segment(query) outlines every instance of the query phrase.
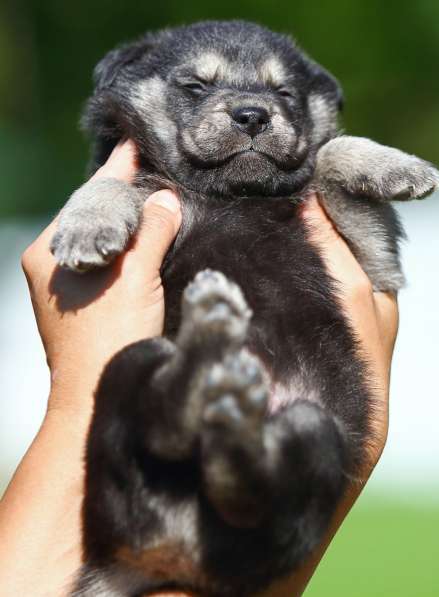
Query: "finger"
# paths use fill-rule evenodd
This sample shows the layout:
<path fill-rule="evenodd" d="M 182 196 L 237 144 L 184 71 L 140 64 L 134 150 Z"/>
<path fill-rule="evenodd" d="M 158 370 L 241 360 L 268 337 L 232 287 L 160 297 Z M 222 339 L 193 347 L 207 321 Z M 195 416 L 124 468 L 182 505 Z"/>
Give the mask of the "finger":
<path fill-rule="evenodd" d="M 381 332 L 383 346 L 389 359 L 392 354 L 398 330 L 399 322 L 399 317 L 397 295 L 393 293 L 374 292 L 374 298 L 376 315 L 378 319 Z"/>
<path fill-rule="evenodd" d="M 394 319 L 398 311 L 398 305 L 397 294 L 390 292 L 374 292 L 375 301 L 377 309 L 382 317 L 387 320 Z"/>
<path fill-rule="evenodd" d="M 329 273 L 334 279 L 340 281 L 343 287 L 347 290 L 352 290 L 358 288 L 362 288 L 370 284 L 369 280 L 350 250 L 348 246 L 335 227 L 318 201 L 316 196 L 313 196 L 305 205 L 302 212 L 302 216 L 306 224 L 308 236 L 312 243 L 317 246 Z"/>
<path fill-rule="evenodd" d="M 145 203 L 143 211 L 143 220 L 141 228 L 129 252 L 124 261 L 124 267 L 130 267 L 135 264 L 152 273 L 159 271 L 164 258 L 178 231 L 181 223 L 181 211 L 179 199 L 174 193 L 168 190 L 163 190 L 152 194 Z"/>
<path fill-rule="evenodd" d="M 317 195 L 312 195 L 307 202 L 304 203 L 302 209 L 302 215 L 307 225 L 312 237 L 320 242 L 330 243 L 338 241 L 340 237 L 333 223 L 329 218 L 319 202 Z"/>
<path fill-rule="evenodd" d="M 56 265 L 55 259 L 50 251 L 50 243 L 54 234 L 55 234 L 57 225 L 57 218 L 55 218 L 41 233 L 25 250 L 22 255 L 21 260 L 22 268 L 27 277 L 36 269 L 44 269 L 46 277 L 50 276 L 52 271 Z"/>
<path fill-rule="evenodd" d="M 96 171 L 92 178 L 93 179 L 107 177 L 117 178 L 126 182 L 132 182 L 138 168 L 137 157 L 137 150 L 135 144 L 131 139 L 121 141 L 118 145 L 117 144 L 104 165 Z"/>

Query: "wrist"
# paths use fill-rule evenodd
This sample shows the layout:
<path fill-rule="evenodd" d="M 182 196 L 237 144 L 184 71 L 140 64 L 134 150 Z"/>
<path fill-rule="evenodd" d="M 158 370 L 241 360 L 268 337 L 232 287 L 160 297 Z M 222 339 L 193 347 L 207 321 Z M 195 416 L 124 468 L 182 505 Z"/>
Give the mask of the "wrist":
<path fill-rule="evenodd" d="M 50 375 L 51 381 L 47 412 L 49 416 L 53 412 L 72 417 L 78 422 L 82 421 L 88 423 L 93 410 L 95 392 L 102 372 L 104 368 L 104 363 L 92 363 L 88 362 L 86 366 L 81 367 L 77 362 L 73 363 L 67 363 L 59 362 L 50 366 Z"/>
<path fill-rule="evenodd" d="M 60 596 L 66 594 L 67 588 L 81 564 L 81 510 L 84 486 L 84 472 L 83 457 L 86 433 L 86 427 L 77 419 L 60 410 L 48 410 L 40 430 L 16 471 L 0 504 L 0 528 L 3 542 L 0 548 L 0 585 L 4 596 L 23 594 Z"/>

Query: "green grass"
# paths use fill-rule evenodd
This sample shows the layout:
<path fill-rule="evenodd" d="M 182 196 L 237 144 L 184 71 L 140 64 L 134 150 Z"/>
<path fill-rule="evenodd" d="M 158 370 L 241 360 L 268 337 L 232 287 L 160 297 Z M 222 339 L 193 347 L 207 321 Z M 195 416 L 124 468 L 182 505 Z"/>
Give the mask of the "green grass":
<path fill-rule="evenodd" d="M 366 497 L 361 500 L 348 517 L 327 552 L 305 593 L 307 597 L 439 597 L 439 506 L 429 502 L 411 503 L 373 497 Z"/>

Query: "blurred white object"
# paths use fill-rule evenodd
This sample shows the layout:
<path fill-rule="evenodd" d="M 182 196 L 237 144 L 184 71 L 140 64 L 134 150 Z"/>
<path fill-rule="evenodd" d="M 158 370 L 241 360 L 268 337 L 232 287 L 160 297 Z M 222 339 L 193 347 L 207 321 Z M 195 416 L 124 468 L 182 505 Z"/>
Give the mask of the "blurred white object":
<path fill-rule="evenodd" d="M 20 265 L 21 253 L 45 225 L 33 223 L 16 222 L 12 223 L 0 223 L 0 270 L 1 274 L 0 299 L 0 482 L 0 495 L 8 482 L 21 458 L 35 435 L 44 416 L 49 388 L 49 375 L 43 348 L 34 318 L 25 278 Z"/>
<path fill-rule="evenodd" d="M 437 305 L 439 293 L 439 234 L 439 196 L 423 202 L 410 203 L 397 206 L 410 240 L 403 246 L 403 262 L 409 285 L 400 295 L 401 323 L 393 365 L 391 396 L 390 434 L 384 454 L 368 487 L 369 492 L 390 492 L 413 499 L 415 492 L 417 496 L 436 496 L 439 485 L 439 438 L 437 429 L 439 418 L 439 385 L 437 373 L 439 368 L 439 310 Z M 2 284 L 0 290 L 0 494 L 36 433 L 44 415 L 49 386 L 49 378 L 43 349 L 38 334 L 24 276 L 20 267 L 20 254 L 36 236 L 44 224 L 16 223 L 0 223 L 0 263 Z"/>

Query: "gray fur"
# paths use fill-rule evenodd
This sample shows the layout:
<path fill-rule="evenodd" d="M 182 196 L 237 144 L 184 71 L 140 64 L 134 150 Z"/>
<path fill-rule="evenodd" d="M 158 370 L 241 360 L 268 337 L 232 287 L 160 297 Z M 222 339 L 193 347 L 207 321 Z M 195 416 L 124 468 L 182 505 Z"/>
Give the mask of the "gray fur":
<path fill-rule="evenodd" d="M 421 199 L 429 195 L 436 190 L 439 184 L 439 172 L 429 163 L 417 157 L 403 152 L 397 149 L 381 145 L 367 138 L 345 136 L 341 136 L 329 141 L 319 150 L 315 175 L 317 180 L 323 182 L 323 190 L 328 186 L 343 189 L 353 196 L 366 197 L 373 200 L 383 201 Z"/>
<path fill-rule="evenodd" d="M 174 159 L 178 159 L 177 153 L 173 151 L 175 145 L 177 133 L 177 128 L 167 113 L 166 100 L 167 87 L 166 82 L 156 75 L 146 80 L 141 81 L 137 84 L 129 91 L 131 103 L 141 116 L 147 126 L 145 129 L 145 135 L 148 131 L 147 127 L 151 127 L 158 138 L 167 148 L 171 152 Z M 154 114 L 154 118 L 151 118 L 151 114 Z"/>
<path fill-rule="evenodd" d="M 432 164 L 396 149 L 384 146 L 362 137 L 340 136 L 324 144 L 317 154 L 316 169 L 309 186 L 319 191 L 326 210 L 339 231 L 348 242 L 356 257 L 371 280 L 375 290 L 396 291 L 405 284 L 398 256 L 392 248 L 393 239 L 388 234 L 394 218 L 392 210 L 385 207 L 385 203 L 394 200 L 422 199 L 438 188 L 439 174 Z M 60 214 L 57 232 L 52 241 L 51 248 L 60 265 L 76 271 L 81 271 L 106 264 L 125 249 L 130 237 L 138 229 L 143 198 L 134 187 L 116 179 L 100 179 L 87 182 L 72 195 Z M 220 156 L 222 139 L 221 130 L 228 125 L 225 108 L 217 110 L 213 120 L 208 107 L 205 112 L 210 126 L 205 125 L 201 112 L 198 128 L 183 131 L 183 141 L 188 151 L 203 154 L 208 161 L 210 153 Z M 322 97 L 317 101 L 315 97 L 310 100 L 313 107 L 311 112 L 318 125 L 317 130 L 329 127 L 331 111 Z M 168 118 L 164 116 L 158 118 L 157 133 L 164 142 L 172 143 L 176 133 Z M 151 87 L 144 84 L 153 98 L 156 90 L 160 98 L 164 90 L 162 84 L 151 83 Z M 157 114 L 162 114 L 163 108 L 155 104 Z M 279 116 L 281 129 L 284 120 Z M 150 96 L 143 94 L 143 102 Z M 138 102 L 138 109 L 146 109 Z M 141 97 L 138 91 L 133 97 Z M 276 113 L 273 122 L 276 127 Z"/>
<path fill-rule="evenodd" d="M 91 268 L 104 266 L 116 256 L 124 251 L 132 235 L 138 230 L 144 198 L 139 193 L 132 185 L 114 178 L 92 179 L 74 192 L 59 215 L 57 231 L 51 242 L 51 250 L 60 265 L 74 271 L 82 272 Z"/>
<path fill-rule="evenodd" d="M 393 248 L 393 238 L 389 233 L 398 226 L 393 211 L 387 203 L 393 200 L 421 199 L 433 192 L 439 184 L 439 173 L 432 165 L 425 161 L 396 149 L 384 146 L 364 138 L 345 136 L 340 136 L 327 143 L 318 151 L 315 178 L 311 184 L 321 193 L 321 200 L 328 214 L 341 234 L 347 241 L 362 267 L 369 277 L 375 290 L 396 291 L 404 285 L 404 277 L 398 255 Z"/>
<path fill-rule="evenodd" d="M 319 145 L 325 139 L 333 137 L 337 132 L 337 108 L 332 103 L 328 102 L 324 96 L 317 94 L 311 94 L 308 100 L 308 104 L 311 117 L 314 124 L 312 141 L 314 145 Z"/>
<path fill-rule="evenodd" d="M 205 270 L 198 273 L 194 280 L 185 290 L 182 303 L 183 324 L 176 340 L 176 351 L 165 366 L 158 370 L 155 376 L 156 383 L 165 383 L 162 381 L 170 378 L 178 371 L 184 372 L 187 366 L 185 358 L 188 348 L 196 337 L 201 344 L 204 339 L 214 336 L 227 341 L 227 348 L 237 350 L 241 348 L 247 333 L 251 313 L 239 287 L 227 279 L 222 273 L 209 270 Z M 190 396 L 180 418 L 180 426 L 184 428 L 188 442 L 182 442 L 178 428 L 173 435 L 157 425 L 153 428 L 147 441 L 156 454 L 173 454 L 174 458 L 183 459 L 192 450 L 202 412 L 203 404 L 200 399 L 207 384 L 212 391 L 212 384 L 218 386 L 209 375 L 212 367 L 212 359 L 218 358 L 215 353 L 211 358 L 207 355 L 205 366 L 200 366 L 198 372 L 190 387 Z"/>

